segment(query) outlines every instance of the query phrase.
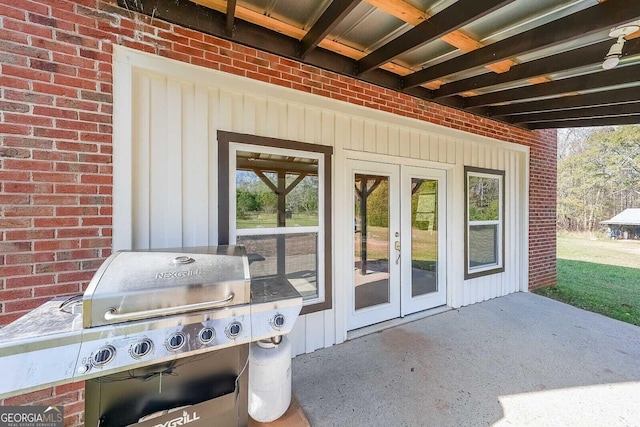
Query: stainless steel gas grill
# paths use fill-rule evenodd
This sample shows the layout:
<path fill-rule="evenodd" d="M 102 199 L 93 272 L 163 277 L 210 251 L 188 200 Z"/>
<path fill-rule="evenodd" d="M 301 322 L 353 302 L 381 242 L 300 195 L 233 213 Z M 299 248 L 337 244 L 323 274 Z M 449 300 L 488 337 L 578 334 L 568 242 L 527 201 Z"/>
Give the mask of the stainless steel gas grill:
<path fill-rule="evenodd" d="M 220 246 L 195 248 L 118 252 L 109 257 L 97 271 L 84 295 L 50 301 L 0 330 L 0 398 L 60 384 L 96 378 L 94 386 L 87 382 L 87 425 L 92 425 L 89 412 L 96 412 L 95 417 L 103 419 L 99 425 L 120 425 L 104 421 L 104 410 L 124 403 L 109 397 L 96 406 L 90 390 L 95 389 L 98 395 L 110 395 L 104 384 L 117 381 L 123 372 L 129 377 L 157 378 L 157 395 L 164 393 L 162 399 L 146 397 L 141 400 L 150 400 L 149 408 L 169 410 L 166 396 L 185 394 L 175 390 L 188 390 L 192 385 L 165 378 L 165 386 L 174 383 L 174 391 L 162 390 L 162 374 L 175 373 L 179 366 L 189 366 L 181 376 L 200 383 L 203 378 L 213 382 L 217 377 L 231 378 L 237 396 L 238 378 L 246 365 L 246 348 L 235 348 L 253 341 L 276 337 L 290 332 L 302 306 L 302 298 L 287 281 L 278 281 L 251 285 L 248 259 L 242 246 Z M 216 393 L 206 387 L 202 395 L 214 400 Z M 175 403 L 194 405 L 183 399 L 175 398 Z M 216 370 L 216 354 L 219 366 L 225 366 L 218 374 Z M 121 387 L 114 389 L 118 393 L 124 393 Z M 207 363 L 203 366 L 201 361 L 206 357 Z M 124 389 L 137 389 L 130 385 Z"/>

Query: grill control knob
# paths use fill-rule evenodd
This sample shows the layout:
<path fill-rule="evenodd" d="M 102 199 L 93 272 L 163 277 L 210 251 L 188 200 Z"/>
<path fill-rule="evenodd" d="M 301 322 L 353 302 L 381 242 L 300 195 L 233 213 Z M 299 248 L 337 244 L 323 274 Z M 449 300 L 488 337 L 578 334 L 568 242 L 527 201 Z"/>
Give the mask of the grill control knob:
<path fill-rule="evenodd" d="M 152 341 L 148 339 L 144 339 L 131 346 L 130 353 L 133 358 L 138 359 L 143 357 L 150 353 L 153 347 Z"/>
<path fill-rule="evenodd" d="M 180 333 L 174 333 L 167 339 L 166 343 L 165 343 L 168 350 L 172 351 L 176 351 L 183 347 L 186 341 L 184 334 Z"/>
<path fill-rule="evenodd" d="M 94 353 L 91 358 L 92 364 L 95 366 L 103 366 L 109 363 L 115 357 L 116 351 L 114 347 L 110 345 L 106 345 Z"/>
<path fill-rule="evenodd" d="M 212 328 L 207 327 L 202 329 L 201 329 L 198 335 L 199 341 L 203 344 L 207 344 L 211 342 L 215 339 L 216 335 L 215 330 Z"/>
<path fill-rule="evenodd" d="M 270 323 L 273 329 L 278 330 L 280 330 L 285 324 L 286 323 L 284 315 L 277 313 L 270 321 Z"/>
<path fill-rule="evenodd" d="M 225 334 L 231 339 L 235 339 L 236 338 L 241 334 L 242 330 L 242 326 L 240 322 L 236 321 L 234 321 L 227 326 L 225 330 Z"/>

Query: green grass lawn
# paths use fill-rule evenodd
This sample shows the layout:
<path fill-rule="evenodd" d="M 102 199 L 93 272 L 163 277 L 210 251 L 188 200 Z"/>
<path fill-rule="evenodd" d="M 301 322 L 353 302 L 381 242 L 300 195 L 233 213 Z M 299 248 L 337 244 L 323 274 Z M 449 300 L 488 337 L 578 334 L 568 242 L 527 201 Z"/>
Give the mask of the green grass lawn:
<path fill-rule="evenodd" d="M 558 239 L 557 250 L 557 267 L 558 275 L 557 286 L 538 289 L 535 293 L 568 303 L 577 307 L 640 326 L 640 241 L 591 240 L 587 237 L 581 237 L 561 235 Z"/>
<path fill-rule="evenodd" d="M 271 214 L 261 213 L 255 213 L 251 212 L 246 218 L 236 218 L 236 227 L 240 229 L 255 228 L 273 228 L 277 227 L 277 220 L 275 212 Z M 286 226 L 318 226 L 318 214 L 294 213 L 291 218 L 286 218 Z"/>
<path fill-rule="evenodd" d="M 437 231 L 431 231 L 419 230 L 414 228 L 412 231 L 412 260 L 414 267 L 430 270 L 437 259 L 437 241 L 438 235 Z M 388 259 L 390 248 L 394 246 L 389 241 L 389 229 L 385 227 L 368 226 L 368 243 L 367 254 L 369 259 Z M 360 257 L 360 233 L 355 233 L 355 251 L 356 257 Z"/>

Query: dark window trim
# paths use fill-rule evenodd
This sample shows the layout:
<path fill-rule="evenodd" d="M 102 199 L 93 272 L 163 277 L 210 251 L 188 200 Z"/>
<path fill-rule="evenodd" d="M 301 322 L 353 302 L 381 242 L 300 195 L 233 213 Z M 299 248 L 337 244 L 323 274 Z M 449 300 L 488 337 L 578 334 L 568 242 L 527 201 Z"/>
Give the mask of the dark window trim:
<path fill-rule="evenodd" d="M 332 208 L 331 199 L 332 177 L 332 159 L 333 151 L 332 147 L 275 138 L 223 131 L 218 130 L 217 134 L 218 142 L 218 244 L 229 244 L 229 192 L 230 188 L 229 177 L 229 163 L 230 143 L 242 143 L 260 146 L 293 150 L 307 152 L 320 153 L 324 155 L 324 250 L 325 254 L 324 277 L 324 301 L 302 307 L 301 315 L 332 309 L 332 244 L 331 240 L 332 232 Z"/>
<path fill-rule="evenodd" d="M 465 280 L 501 273 L 505 271 L 505 204 L 505 191 L 506 183 L 504 170 L 498 170 L 466 166 L 464 168 L 464 213 L 465 217 L 464 242 L 464 260 L 465 264 L 464 275 Z M 469 235 L 468 177 L 470 172 L 501 176 L 502 180 L 501 209 L 501 219 L 500 223 L 501 231 L 501 265 L 498 267 L 478 272 L 469 272 L 469 246 L 468 241 Z"/>

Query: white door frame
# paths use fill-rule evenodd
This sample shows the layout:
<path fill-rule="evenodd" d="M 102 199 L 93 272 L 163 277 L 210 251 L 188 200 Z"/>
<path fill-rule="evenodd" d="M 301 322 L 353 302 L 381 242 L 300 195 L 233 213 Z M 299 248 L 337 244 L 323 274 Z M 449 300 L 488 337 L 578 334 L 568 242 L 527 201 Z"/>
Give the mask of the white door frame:
<path fill-rule="evenodd" d="M 401 276 L 400 268 L 405 267 L 404 276 L 410 274 L 411 262 L 410 257 L 401 257 L 402 261 L 400 265 L 396 265 L 392 258 L 396 252 L 394 246 L 396 230 L 392 227 L 393 221 L 390 217 L 389 239 L 390 249 L 389 272 L 391 276 L 390 303 L 355 311 L 353 277 L 353 254 L 354 242 L 353 231 L 348 232 L 347 247 L 343 248 L 345 267 L 344 271 L 351 276 L 343 281 L 346 306 L 345 332 L 376 323 L 404 316 L 411 313 L 446 304 L 449 298 L 449 289 L 446 271 L 450 250 L 447 246 L 448 224 L 446 220 L 447 208 L 451 201 L 448 185 L 454 165 L 405 159 L 391 158 L 386 156 L 357 153 L 357 158 L 349 153 L 346 158 L 346 188 L 345 201 L 350 219 L 355 216 L 353 202 L 354 198 L 353 177 L 356 172 L 393 176 L 397 175 L 396 204 L 403 198 L 408 197 L 409 200 L 401 200 L 406 206 L 410 206 L 410 191 L 402 191 L 408 195 L 401 194 L 401 185 L 409 185 L 404 178 L 413 176 L 438 179 L 439 221 L 439 229 L 443 233 L 438 242 L 439 261 L 438 265 L 439 291 L 435 294 L 428 294 L 414 298 L 410 297 L 411 288 L 400 284 Z M 410 238 L 401 239 L 405 236 L 410 236 L 410 218 L 406 219 L 398 217 L 397 227 L 400 233 L 401 253 L 410 254 L 411 242 Z M 400 214 L 398 207 L 391 206 L 391 211 Z M 394 198 L 390 187 L 390 203 L 394 203 Z M 344 223 L 353 226 L 352 220 Z M 402 159 L 402 163 L 396 161 Z"/>
<path fill-rule="evenodd" d="M 393 244 L 397 239 L 394 234 L 400 233 L 400 173 L 399 166 L 395 164 L 355 160 L 348 160 L 348 179 L 351 184 L 356 173 L 385 176 L 389 176 L 389 227 L 388 231 L 389 253 L 388 271 L 389 275 L 389 302 L 357 310 L 355 310 L 355 287 L 353 283 L 353 251 L 355 243 L 355 234 L 353 229 L 350 230 L 348 240 L 350 254 L 348 258 L 350 266 L 350 278 L 346 281 L 348 289 L 347 294 L 348 307 L 347 326 L 349 330 L 355 329 L 400 316 L 400 265 L 394 262 L 396 251 Z M 350 214 L 349 218 L 355 218 L 354 196 L 355 188 L 351 185 L 351 189 L 348 193 L 349 201 L 349 209 L 344 209 Z"/>

